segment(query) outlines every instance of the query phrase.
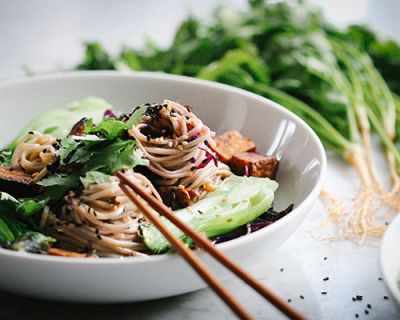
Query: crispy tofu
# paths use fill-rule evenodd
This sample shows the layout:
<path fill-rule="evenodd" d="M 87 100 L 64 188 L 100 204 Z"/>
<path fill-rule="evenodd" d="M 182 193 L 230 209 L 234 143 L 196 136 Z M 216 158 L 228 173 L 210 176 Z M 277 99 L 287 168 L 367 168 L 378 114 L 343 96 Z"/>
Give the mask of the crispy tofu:
<path fill-rule="evenodd" d="M 19 170 L 16 170 L 9 166 L 0 166 L 0 190 L 8 193 L 16 197 L 27 197 L 32 196 L 38 193 L 40 188 L 36 184 L 34 180 L 30 174 Z"/>
<path fill-rule="evenodd" d="M 275 179 L 277 170 L 278 170 L 279 162 L 275 156 L 267 156 L 254 152 L 246 152 L 242 153 L 238 153 L 233 155 L 229 163 L 231 169 L 234 173 L 238 175 L 242 175 L 260 177 L 266 177 L 271 179 Z"/>
<path fill-rule="evenodd" d="M 250 152 L 255 151 L 256 149 L 255 143 L 250 139 L 242 135 L 237 131 L 231 130 L 222 134 L 215 138 L 216 146 L 216 152 L 218 156 L 220 161 L 227 163 L 231 160 L 232 156 L 237 153 Z"/>

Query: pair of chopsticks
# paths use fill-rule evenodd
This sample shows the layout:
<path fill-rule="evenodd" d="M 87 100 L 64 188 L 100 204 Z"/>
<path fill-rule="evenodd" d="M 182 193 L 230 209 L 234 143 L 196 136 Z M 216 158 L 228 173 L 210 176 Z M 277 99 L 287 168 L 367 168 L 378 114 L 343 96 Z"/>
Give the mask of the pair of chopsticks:
<path fill-rule="evenodd" d="M 117 172 L 116 175 L 120 180 L 120 186 L 123 191 L 146 217 L 161 233 L 169 242 L 174 250 L 181 254 L 192 267 L 232 310 L 240 319 L 255 319 L 231 294 L 207 268 L 190 248 L 189 248 L 167 228 L 159 218 L 158 214 L 164 216 L 184 233 L 190 237 L 198 246 L 207 252 L 261 295 L 287 316 L 291 319 L 304 320 L 305 318 L 287 303 L 273 293 L 260 282 L 249 274 L 236 263 L 225 255 L 213 245 L 211 241 L 203 235 L 194 230 L 175 216 L 171 209 L 152 195 L 143 187 L 132 180 L 121 172 Z"/>

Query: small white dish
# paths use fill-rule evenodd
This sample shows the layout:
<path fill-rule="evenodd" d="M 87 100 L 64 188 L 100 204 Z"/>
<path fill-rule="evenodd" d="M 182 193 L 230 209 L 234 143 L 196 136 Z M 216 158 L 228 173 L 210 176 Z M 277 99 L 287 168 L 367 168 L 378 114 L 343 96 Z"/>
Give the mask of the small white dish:
<path fill-rule="evenodd" d="M 283 209 L 293 202 L 296 208 L 289 214 L 272 225 L 249 235 L 217 245 L 223 252 L 248 269 L 285 242 L 296 230 L 307 215 L 318 197 L 326 169 L 326 156 L 322 144 L 312 129 L 299 118 L 278 104 L 249 92 L 221 84 L 184 77 L 154 73 L 122 73 L 102 72 L 78 72 L 55 74 L 9 81 L 0 84 L 0 102 L 2 106 L 2 116 L 0 120 L 0 135 L 4 144 L 10 141 L 27 122 L 40 112 L 56 107 L 64 106 L 70 102 L 89 96 L 102 97 L 119 109 L 126 112 L 138 105 L 148 102 L 159 102 L 166 98 L 192 105 L 196 114 L 213 130 L 218 133 L 231 129 L 238 130 L 255 141 L 259 152 L 277 155 L 281 160 L 277 179 L 280 184 L 274 203 L 275 209 Z M 205 287 L 204 283 L 184 260 L 174 254 L 145 257 L 90 259 L 66 258 L 29 254 L 0 249 L 0 289 L 37 298 L 85 302 L 125 302 L 155 299 L 189 292 Z M 199 250 L 199 255 L 222 281 L 231 274 Z"/>
<path fill-rule="evenodd" d="M 390 224 L 383 238 L 380 253 L 380 258 L 381 268 L 384 280 L 391 294 L 394 299 L 400 307 L 400 216 L 397 216 Z"/>

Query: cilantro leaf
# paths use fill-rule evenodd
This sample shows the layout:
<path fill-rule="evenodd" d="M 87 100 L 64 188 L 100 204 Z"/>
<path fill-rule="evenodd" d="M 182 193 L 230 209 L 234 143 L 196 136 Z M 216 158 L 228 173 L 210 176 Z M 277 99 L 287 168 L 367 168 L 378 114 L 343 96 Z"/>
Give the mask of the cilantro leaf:
<path fill-rule="evenodd" d="M 11 164 L 12 152 L 11 150 L 6 148 L 7 149 L 2 149 L 0 152 L 0 165 L 9 165 Z"/>
<path fill-rule="evenodd" d="M 97 171 L 88 171 L 85 176 L 80 178 L 80 179 L 82 183 L 85 187 L 91 184 L 99 184 L 106 183 L 110 181 L 110 176 L 101 172 Z"/>
<path fill-rule="evenodd" d="M 141 156 L 136 148 L 136 140 L 125 140 L 117 139 L 110 144 L 106 145 L 102 148 L 95 151 L 94 152 L 91 158 L 86 164 L 86 171 L 100 171 L 104 173 L 111 174 L 119 170 L 132 168 L 138 165 L 144 165 L 148 163 L 143 160 Z"/>
<path fill-rule="evenodd" d="M 45 191 L 43 195 L 44 198 L 49 198 L 49 201 L 56 201 L 66 194 L 68 191 L 77 189 L 80 184 L 79 175 L 75 174 L 67 176 L 65 175 L 54 174 L 45 178 L 38 182 L 39 185 L 46 187 Z"/>
<path fill-rule="evenodd" d="M 70 155 L 72 151 L 76 150 L 79 144 L 79 142 L 75 141 L 72 137 L 68 136 L 61 140 L 61 146 L 59 154 L 61 164 L 66 164 L 66 161 L 67 159 Z"/>
<path fill-rule="evenodd" d="M 90 133 L 101 133 L 107 137 L 109 139 L 114 139 L 121 136 L 123 132 L 127 130 L 127 124 L 121 121 L 114 118 L 110 118 L 102 121 L 95 127 L 91 130 L 90 129 Z"/>

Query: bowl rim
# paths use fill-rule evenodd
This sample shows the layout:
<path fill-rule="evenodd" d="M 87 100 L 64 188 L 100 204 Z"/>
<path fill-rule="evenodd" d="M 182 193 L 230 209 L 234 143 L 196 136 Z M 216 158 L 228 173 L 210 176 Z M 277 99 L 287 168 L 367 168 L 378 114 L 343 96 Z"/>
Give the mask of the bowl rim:
<path fill-rule="evenodd" d="M 392 281 L 391 275 L 387 268 L 387 262 L 386 254 L 388 243 L 391 243 L 394 236 L 394 232 L 400 229 L 400 216 L 397 216 L 390 224 L 383 237 L 380 250 L 380 267 L 384 281 L 390 293 L 395 299 L 400 306 L 400 288 L 397 283 Z M 398 279 L 400 279 L 400 267 L 398 273 Z"/>
<path fill-rule="evenodd" d="M 326 152 L 318 136 L 304 120 L 279 104 L 269 99 L 248 91 L 228 85 L 212 81 L 185 76 L 169 74 L 161 72 L 135 71 L 112 71 L 96 70 L 94 71 L 74 71 L 49 73 L 27 77 L 14 78 L 0 81 L 0 90 L 9 87 L 38 82 L 53 81 L 78 78 L 118 78 L 125 78 L 130 79 L 135 78 L 173 81 L 179 83 L 185 82 L 195 86 L 200 86 L 227 92 L 233 94 L 237 94 L 245 98 L 262 103 L 264 107 L 273 108 L 284 114 L 307 132 L 317 146 L 318 156 L 320 163 L 319 177 L 312 189 L 301 203 L 289 214 L 275 222 L 268 227 L 246 235 L 217 245 L 220 250 L 231 249 L 240 243 L 259 240 L 275 229 L 295 218 L 295 215 L 301 214 L 301 211 L 310 207 L 321 191 L 327 168 Z M 116 257 L 109 257 L 105 259 L 71 258 L 73 257 L 57 257 L 9 250 L 9 249 L 0 248 L 0 255 L 16 259 L 33 260 L 39 262 L 58 263 L 100 265 L 135 263 L 146 263 L 159 261 L 163 261 L 167 259 L 180 259 L 181 257 L 176 254 L 163 254 L 150 256 Z M 198 249 L 199 254 L 205 253 Z"/>

